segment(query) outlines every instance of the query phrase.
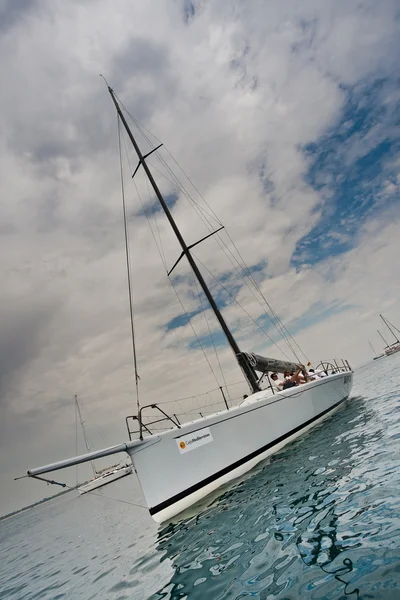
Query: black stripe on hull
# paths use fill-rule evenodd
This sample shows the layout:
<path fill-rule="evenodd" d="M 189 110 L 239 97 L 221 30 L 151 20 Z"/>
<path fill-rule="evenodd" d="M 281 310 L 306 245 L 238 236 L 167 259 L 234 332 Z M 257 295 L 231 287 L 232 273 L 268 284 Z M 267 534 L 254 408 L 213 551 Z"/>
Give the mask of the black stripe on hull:
<path fill-rule="evenodd" d="M 154 515 L 213 482 L 249 461 L 255 458 L 264 452 L 283 441 L 289 437 L 300 431 L 341 405 L 349 397 L 347 396 L 333 406 L 320 413 L 306 422 L 258 449 L 221 470 L 197 483 L 159 504 L 149 509 L 150 514 Z"/>

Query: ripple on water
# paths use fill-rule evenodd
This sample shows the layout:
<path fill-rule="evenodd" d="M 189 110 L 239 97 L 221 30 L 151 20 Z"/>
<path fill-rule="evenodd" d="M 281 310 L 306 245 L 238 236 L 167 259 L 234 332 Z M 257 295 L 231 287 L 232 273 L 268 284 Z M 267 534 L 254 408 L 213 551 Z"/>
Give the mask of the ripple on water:
<path fill-rule="evenodd" d="M 388 468 L 386 451 L 381 452 L 382 437 L 386 434 L 383 423 L 376 419 L 376 413 L 360 399 L 332 418 L 328 427 L 321 427 L 273 458 L 255 478 L 248 479 L 218 499 L 202 514 L 162 529 L 159 535 L 158 548 L 165 560 L 170 559 L 174 573 L 169 583 L 151 598 L 202 598 L 206 586 L 208 595 L 213 598 L 241 598 L 247 596 L 262 598 L 295 598 L 305 595 L 311 598 L 335 599 L 347 596 L 359 597 L 359 580 L 367 581 L 366 573 L 377 575 L 383 564 L 392 565 L 399 561 L 399 495 L 386 495 L 393 484 L 399 485 L 399 470 L 394 468 L 393 461 L 399 464 L 399 452 L 391 452 L 392 465 Z M 396 571 L 386 589 L 399 591 L 400 582 Z M 382 539 L 386 541 L 385 559 L 382 563 Z M 382 587 L 375 582 L 368 586 L 376 591 Z M 391 539 L 394 543 L 393 550 L 389 548 Z"/>
<path fill-rule="evenodd" d="M 303 597 L 312 600 L 343 600 L 348 597 L 357 600 L 398 600 L 400 596 L 400 448 L 399 391 L 381 394 L 382 382 L 400 375 L 400 368 L 392 361 L 360 372 L 354 398 L 328 421 L 282 451 L 232 488 L 204 501 L 196 516 L 184 515 L 180 522 L 157 528 L 146 512 L 99 496 L 74 497 L 71 493 L 58 500 L 0 523 L 0 600 L 21 600 L 75 598 L 86 600 L 105 598 L 112 600 L 179 599 L 236 600 L 250 598 L 261 600 L 296 600 Z M 119 488 L 123 500 L 136 494 L 134 501 L 141 505 L 140 491 L 127 479 L 114 485 L 112 496 L 116 497 Z"/>

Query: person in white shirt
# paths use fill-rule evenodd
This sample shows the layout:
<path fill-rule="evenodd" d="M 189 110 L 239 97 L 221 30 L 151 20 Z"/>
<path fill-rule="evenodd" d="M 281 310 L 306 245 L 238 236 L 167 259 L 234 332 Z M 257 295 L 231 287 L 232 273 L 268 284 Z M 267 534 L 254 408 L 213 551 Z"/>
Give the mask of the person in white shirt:
<path fill-rule="evenodd" d="M 326 371 L 321 370 L 315 371 L 314 369 L 310 368 L 308 372 L 309 376 L 314 380 L 325 377 L 327 376 L 325 372 Z"/>
<path fill-rule="evenodd" d="M 311 380 L 315 380 L 319 378 L 318 377 L 316 374 L 314 369 L 312 368 L 311 367 L 308 371 L 308 375 Z"/>
<path fill-rule="evenodd" d="M 278 392 L 282 391 L 284 382 L 279 380 L 278 378 L 278 374 L 275 372 L 276 373 L 272 373 L 270 377 L 271 381 L 271 385 L 274 391 Z"/>
<path fill-rule="evenodd" d="M 327 376 L 327 374 L 324 370 L 320 369 L 322 370 L 315 371 L 315 375 L 319 378 L 323 378 Z"/>

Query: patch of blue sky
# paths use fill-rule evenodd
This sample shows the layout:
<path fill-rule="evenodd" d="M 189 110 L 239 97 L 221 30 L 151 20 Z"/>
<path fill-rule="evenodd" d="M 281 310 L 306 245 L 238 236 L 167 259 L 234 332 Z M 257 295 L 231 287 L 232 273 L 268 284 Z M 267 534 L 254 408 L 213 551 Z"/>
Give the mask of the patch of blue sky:
<path fill-rule="evenodd" d="M 309 327 L 328 319 L 333 316 L 347 311 L 355 307 L 350 304 L 345 304 L 333 303 L 327 306 L 317 302 L 299 319 L 285 324 L 290 333 L 294 338 L 301 332 L 305 330 Z M 259 325 L 269 334 L 273 341 L 265 337 L 254 346 L 251 350 L 263 354 L 263 352 L 271 352 L 271 356 L 276 356 L 276 351 L 275 342 L 288 358 L 292 360 L 295 358 L 286 342 L 276 329 L 268 315 L 258 318 Z M 304 360 L 304 357 L 291 339 L 290 341 L 300 360 Z M 309 358 L 314 359 L 319 357 L 310 356 Z M 307 351 L 307 347 L 302 349 Z M 325 359 L 330 357 L 321 357 Z"/>
<path fill-rule="evenodd" d="M 181 313 L 173 318 L 166 324 L 165 328 L 168 332 L 173 329 L 187 325 L 190 319 L 196 316 L 205 310 L 211 308 L 204 294 L 202 294 L 201 303 L 199 299 L 197 308 L 187 313 Z M 214 286 L 210 286 L 214 298 L 219 309 L 221 310 L 234 301 L 224 289 Z M 229 292 L 235 297 L 241 286 L 231 286 Z M 193 292 L 193 296 L 198 298 L 197 293 Z"/>
<path fill-rule="evenodd" d="M 200 308 L 197 310 L 186 313 L 182 313 L 173 318 L 167 323 L 165 328 L 168 331 L 181 327 L 186 326 L 192 318 L 201 312 Z"/>
<path fill-rule="evenodd" d="M 333 303 L 327 306 L 317 302 L 299 319 L 293 322 L 289 322 L 287 326 L 292 336 L 296 336 L 302 331 L 313 325 L 317 324 L 333 316 L 355 308 L 350 304 Z M 290 359 L 294 358 L 288 346 L 276 328 L 268 314 L 264 314 L 255 321 L 264 332 L 269 334 L 270 338 L 262 336 L 261 329 L 261 342 L 259 335 L 256 345 L 251 348 L 245 349 L 258 352 L 271 348 L 272 354 L 275 349 L 274 342 L 281 348 Z M 220 348 L 227 346 L 227 341 L 224 332 L 216 326 L 210 324 L 212 335 L 208 333 L 198 337 L 192 337 L 188 344 L 188 350 L 197 349 L 201 346 L 205 349 L 209 349 L 213 347 Z M 171 321 L 169 329 L 186 325 L 188 321 L 185 315 L 180 315 Z M 236 338 L 240 340 L 240 329 L 232 331 Z M 189 315 L 192 316 L 202 311 L 200 310 Z M 298 347 L 295 347 L 296 352 L 299 353 Z M 257 327 L 254 322 L 255 334 Z"/>
<path fill-rule="evenodd" d="M 198 349 L 201 347 L 205 349 L 208 349 L 213 347 L 217 348 L 221 348 L 227 346 L 228 342 L 226 337 L 224 333 L 221 329 L 212 330 L 212 337 L 208 334 L 203 335 L 198 337 L 198 339 L 194 337 L 189 341 L 188 348 L 190 350 Z"/>
<path fill-rule="evenodd" d="M 194 276 L 190 274 L 188 275 L 178 275 L 174 276 L 173 282 L 175 286 L 181 283 L 186 285 L 190 284 L 190 289 L 189 293 L 192 299 L 196 299 L 198 303 L 197 308 L 191 311 L 186 314 L 183 312 L 170 320 L 165 327 L 167 331 L 180 327 L 185 326 L 189 320 L 203 311 L 210 308 L 208 301 L 203 292 L 200 291 L 200 284 L 194 285 Z M 209 277 L 208 285 L 210 290 L 217 305 L 220 310 L 232 303 L 243 285 L 243 281 L 232 281 L 236 275 L 230 271 L 227 271 L 218 277 L 218 282 Z M 259 268 L 255 267 L 254 274 L 258 272 Z M 197 294 L 201 293 L 201 300 Z M 221 287 L 220 283 L 225 286 Z"/>
<path fill-rule="evenodd" d="M 195 7 L 195 3 L 191 0 L 184 0 L 183 5 L 183 15 L 184 21 L 187 25 L 195 16 L 196 11 Z"/>
<path fill-rule="evenodd" d="M 400 102 L 397 95 L 391 94 L 392 85 L 386 81 L 380 80 L 368 86 L 364 85 L 353 89 L 347 89 L 347 102 L 339 123 L 319 140 L 302 148 L 311 163 L 305 180 L 321 195 L 321 205 L 315 209 L 321 212 L 318 222 L 308 234 L 299 241 L 292 258 L 292 265 L 297 268 L 305 264 L 312 265 L 330 256 L 345 252 L 353 247 L 359 231 L 366 219 L 384 209 L 391 203 L 398 202 L 398 194 L 385 194 L 385 187 L 396 175 L 393 158 L 400 153 Z"/>
<path fill-rule="evenodd" d="M 151 203 L 145 206 L 144 210 L 140 208 L 140 211 L 136 214 L 142 215 L 146 215 L 148 218 L 157 213 L 163 212 L 163 209 L 158 199 L 154 198 Z M 169 209 L 172 211 L 179 197 L 176 193 L 170 193 L 172 194 L 165 195 L 164 199 Z"/>
<path fill-rule="evenodd" d="M 261 279 L 263 279 L 266 275 L 266 271 L 268 264 L 268 260 L 264 259 L 253 265 L 247 267 L 244 272 L 246 276 L 252 275 L 256 281 L 260 278 L 257 276 L 262 276 Z"/>
<path fill-rule="evenodd" d="M 293 337 L 295 336 L 312 325 L 315 325 L 334 316 L 355 308 L 353 304 L 332 303 L 331 305 L 327 306 L 319 302 L 317 302 L 309 308 L 309 310 L 299 319 L 294 322 L 288 322 L 287 327 Z"/>

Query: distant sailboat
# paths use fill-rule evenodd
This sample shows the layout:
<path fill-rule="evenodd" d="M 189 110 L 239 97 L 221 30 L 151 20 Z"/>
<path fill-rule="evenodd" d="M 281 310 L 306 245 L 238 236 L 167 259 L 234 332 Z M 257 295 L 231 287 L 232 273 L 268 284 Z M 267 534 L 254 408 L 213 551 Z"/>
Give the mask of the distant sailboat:
<path fill-rule="evenodd" d="M 379 331 L 378 332 L 384 341 L 386 345 L 384 349 L 385 356 L 391 355 L 400 351 L 400 341 L 397 334 L 394 332 L 400 333 L 400 330 L 398 329 L 384 317 L 380 313 L 380 317 L 395 339 L 395 342 L 388 344 Z"/>
<path fill-rule="evenodd" d="M 79 493 L 83 494 L 108 484 L 116 480 L 126 476 L 132 473 L 132 465 L 127 465 L 121 466 L 119 463 L 102 469 L 97 469 L 93 460 L 90 461 L 93 473 L 93 479 L 83 484 L 77 486 Z M 75 394 L 75 409 L 80 421 L 81 428 L 84 441 L 87 452 L 91 452 L 80 407 L 77 396 Z"/>

